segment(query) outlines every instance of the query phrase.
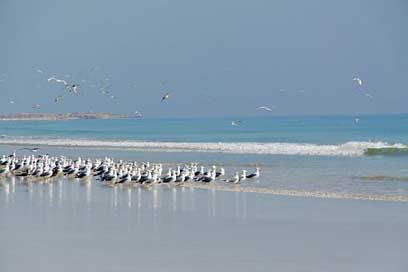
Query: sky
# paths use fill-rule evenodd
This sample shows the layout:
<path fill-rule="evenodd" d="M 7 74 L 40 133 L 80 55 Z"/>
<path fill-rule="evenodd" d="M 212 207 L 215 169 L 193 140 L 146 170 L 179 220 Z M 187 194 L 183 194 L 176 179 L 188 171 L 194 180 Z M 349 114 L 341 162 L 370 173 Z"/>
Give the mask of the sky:
<path fill-rule="evenodd" d="M 395 113 L 407 112 L 408 90 L 408 36 L 406 30 L 408 23 L 408 2 L 404 0 L 311 0 L 307 1 L 281 0 L 216 0 L 201 1 L 181 0 L 127 0 L 115 1 L 93 0 L 48 0 L 28 1 L 0 0 L 0 31 L 2 38 L 0 45 L 0 72 L 1 112 L 50 112 L 103 111 L 118 113 L 129 113 L 140 111 L 147 117 L 172 117 L 336 114 Z M 52 102 L 57 95 L 65 93 L 60 83 L 46 81 L 51 75 L 64 78 L 71 83 L 79 84 L 80 95 L 67 95 L 58 103 Z M 257 106 L 277 107 L 271 112 L 257 110 Z M 170 90 L 171 98 L 161 103 L 161 96 Z M 352 79 L 357 76 L 364 81 L 360 88 Z M 41 109 L 32 110 L 32 104 L 41 104 Z M 101 88 L 110 91 L 108 95 L 101 94 Z"/>

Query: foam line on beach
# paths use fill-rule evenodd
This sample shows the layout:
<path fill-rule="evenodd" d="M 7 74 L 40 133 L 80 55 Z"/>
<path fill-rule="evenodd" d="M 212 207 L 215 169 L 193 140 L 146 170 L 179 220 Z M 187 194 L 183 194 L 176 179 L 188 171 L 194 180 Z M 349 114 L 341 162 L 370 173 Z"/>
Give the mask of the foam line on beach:
<path fill-rule="evenodd" d="M 408 148 L 403 144 L 388 144 L 384 142 L 349 142 L 341 144 L 326 144 L 328 145 L 305 143 L 270 143 L 248 142 L 220 142 L 216 143 L 212 142 L 164 142 L 142 141 L 125 141 L 101 140 L 79 139 L 57 138 L 12 137 L 4 137 L 0 139 L 0 144 L 7 145 L 20 145 L 24 146 L 29 145 L 36 146 L 59 147 L 92 148 L 98 148 L 102 149 L 109 148 L 124 150 L 138 150 L 168 152 L 212 152 L 238 154 L 284 155 L 299 155 L 322 156 L 365 156 L 368 149 L 372 154 L 374 150 L 392 150 L 403 150 Z"/>
<path fill-rule="evenodd" d="M 251 187 L 245 187 L 238 185 L 227 186 L 225 185 L 214 183 L 209 184 L 191 183 L 186 183 L 181 186 L 192 188 L 233 192 L 257 193 L 274 195 L 281 196 L 300 197 L 313 198 L 336 199 L 362 200 L 377 201 L 400 202 L 408 202 L 408 196 L 394 195 L 361 194 L 349 193 L 324 192 L 322 191 L 304 191 L 298 190 L 276 189 L 265 188 Z"/>

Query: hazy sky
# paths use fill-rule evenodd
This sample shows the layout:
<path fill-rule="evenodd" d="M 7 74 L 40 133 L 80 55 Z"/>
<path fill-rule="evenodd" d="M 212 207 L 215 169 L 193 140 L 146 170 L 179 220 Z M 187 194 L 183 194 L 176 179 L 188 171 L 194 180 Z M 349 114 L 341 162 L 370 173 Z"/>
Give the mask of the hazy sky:
<path fill-rule="evenodd" d="M 213 1 L 169 0 L 133 0 L 113 1 L 91 0 L 58 0 L 30 1 L 0 0 L 0 72 L 1 112 L 32 111 L 31 104 L 41 103 L 43 112 L 86 111 L 90 110 L 129 113 L 138 110 L 149 116 L 223 116 L 269 114 L 255 109 L 260 105 L 277 106 L 272 115 L 305 114 L 345 114 L 395 112 L 407 112 L 408 90 L 408 2 L 404 0 L 339 0 L 335 1 L 325 0 L 294 1 L 288 0 L 221 0 Z M 83 96 L 68 96 L 62 103 L 54 104 L 53 98 L 62 92 L 60 84 L 46 82 L 51 75 L 71 75 L 66 80 L 79 83 Z M 117 99 L 98 93 L 98 87 L 111 85 L 109 89 Z M 174 92 L 171 99 L 161 104 L 160 97 L 167 91 Z M 360 90 L 352 80 L 356 75 L 365 82 Z M 16 104 L 10 104 L 8 99 L 13 99 Z M 374 98 L 370 99 L 365 93 L 371 94 Z M 40 68 L 45 74 L 37 73 Z"/>

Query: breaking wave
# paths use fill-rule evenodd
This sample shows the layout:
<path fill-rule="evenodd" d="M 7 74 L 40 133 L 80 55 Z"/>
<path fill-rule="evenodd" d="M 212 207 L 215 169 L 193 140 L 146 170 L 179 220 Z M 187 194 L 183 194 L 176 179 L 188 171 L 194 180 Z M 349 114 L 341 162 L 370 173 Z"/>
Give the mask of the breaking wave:
<path fill-rule="evenodd" d="M 53 138 L 16 137 L 0 137 L 0 144 L 6 145 L 62 147 L 89 148 L 95 148 L 99 149 L 110 148 L 124 150 L 166 151 L 171 152 L 213 152 L 239 154 L 255 154 L 278 155 L 299 155 L 322 156 L 352 156 L 375 155 L 397 155 L 408 154 L 408 146 L 403 144 L 388 144 L 384 142 L 348 142 L 341 144 L 328 144 L 328 145 L 304 143 L 269 143 L 247 142 L 233 142 L 235 143 L 220 142 L 216 143 L 212 142 L 170 142 L 136 141 L 95 140 L 85 139 Z"/>

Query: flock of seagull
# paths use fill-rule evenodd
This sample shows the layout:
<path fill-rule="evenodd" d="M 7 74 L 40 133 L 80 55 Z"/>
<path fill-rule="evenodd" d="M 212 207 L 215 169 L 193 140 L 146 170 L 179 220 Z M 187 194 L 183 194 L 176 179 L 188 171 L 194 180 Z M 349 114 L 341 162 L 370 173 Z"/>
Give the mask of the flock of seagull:
<path fill-rule="evenodd" d="M 56 96 L 53 100 L 56 104 L 57 103 L 61 102 L 64 98 L 66 94 L 80 95 L 80 86 L 77 82 L 68 80 L 70 77 L 68 74 L 63 77 L 58 77 L 54 75 L 47 78 L 47 82 L 62 85 L 64 92 Z M 112 95 L 109 89 L 112 85 L 105 85 L 110 79 L 109 75 L 103 80 L 102 84 L 99 88 L 100 94 L 109 96 L 112 100 L 116 100 L 118 98 L 114 95 Z M 360 77 L 356 76 L 351 79 L 356 85 L 358 89 L 357 90 L 364 94 L 364 96 L 370 99 L 374 99 L 373 95 L 365 91 L 363 87 L 363 81 Z M 270 106 L 263 105 L 257 107 L 256 110 L 268 112 L 272 112 L 278 108 L 274 105 Z M 173 94 L 172 92 L 165 92 L 161 97 L 162 102 L 170 99 Z M 41 108 L 41 104 L 33 104 L 31 109 L 37 110 Z M 236 120 L 231 123 L 232 126 L 239 126 L 240 120 Z M 6 75 L 8 74 L 3 74 L 0 78 L 0 82 L 6 81 Z M 134 112 L 138 117 L 142 117 L 144 115 L 139 111 Z M 40 69 L 35 70 L 37 73 L 45 75 L 44 71 Z M 97 84 L 93 83 L 86 87 L 90 88 L 97 87 Z M 11 98 L 9 101 L 10 104 L 14 104 L 17 102 Z M 305 90 L 302 89 L 297 91 L 299 93 L 305 93 Z M 279 92 L 286 92 L 286 89 L 280 89 Z M 85 83 L 89 80 L 83 79 L 81 83 Z M 91 72 L 97 68 L 93 67 L 90 72 Z M 164 85 L 165 81 L 163 81 L 159 84 Z"/>
<path fill-rule="evenodd" d="M 79 95 L 80 93 L 80 85 L 75 82 L 71 82 L 64 78 L 53 75 L 53 76 L 47 78 L 47 82 L 54 83 L 62 85 L 64 91 L 62 94 L 58 95 L 54 98 L 54 103 L 58 103 L 62 101 L 66 94 L 70 94 Z M 107 85 L 103 84 L 103 85 L 99 87 L 100 94 L 109 96 L 111 100 L 115 100 L 118 98 L 114 95 L 112 95 L 109 89 L 112 85 Z M 162 102 L 170 98 L 171 92 L 166 92 L 161 99 Z M 36 110 L 41 108 L 41 104 L 32 104 L 32 108 Z M 135 115 L 139 117 L 143 116 L 139 111 L 135 111 Z M 37 69 L 36 72 L 44 75 L 44 70 Z M 103 81 L 108 81 L 111 79 L 107 76 Z M 88 87 L 96 87 L 96 84 L 92 84 Z M 16 102 L 13 100 L 8 101 L 12 104 Z M 81 81 L 86 82 L 86 79 Z M 70 75 L 65 75 L 68 77 Z"/>
<path fill-rule="evenodd" d="M 62 156 L 57 157 L 46 155 L 31 155 L 20 158 L 14 153 L 7 156 L 4 154 L 0 160 L 0 177 L 16 176 L 27 182 L 51 182 L 53 178 L 64 177 L 86 181 L 88 182 L 94 178 L 103 184 L 109 186 L 123 185 L 127 186 L 140 185 L 150 186 L 156 184 L 169 184 L 180 185 L 186 182 L 191 182 L 210 183 L 216 181 L 222 181 L 228 183 L 238 184 L 247 179 L 257 179 L 260 175 L 260 168 L 257 166 L 254 173 L 248 174 L 246 170 L 237 171 L 232 178 L 225 179 L 225 168 L 213 165 L 207 168 L 203 165 L 193 162 L 172 168 L 170 167 L 165 170 L 162 163 L 141 162 L 120 160 L 116 161 L 112 158 L 106 157 L 103 159 L 84 159 L 80 157 L 74 160 Z"/>

